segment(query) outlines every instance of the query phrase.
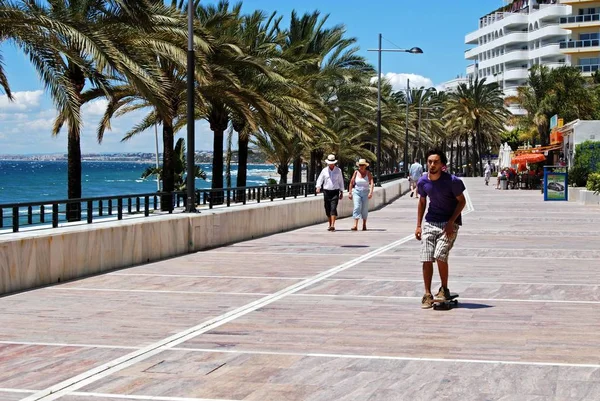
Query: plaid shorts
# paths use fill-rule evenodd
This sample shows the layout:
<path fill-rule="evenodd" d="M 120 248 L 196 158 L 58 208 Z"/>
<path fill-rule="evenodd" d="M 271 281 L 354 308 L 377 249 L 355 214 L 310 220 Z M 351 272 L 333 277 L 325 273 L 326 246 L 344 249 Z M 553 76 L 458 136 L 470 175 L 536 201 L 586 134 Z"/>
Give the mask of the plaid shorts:
<path fill-rule="evenodd" d="M 422 232 L 421 251 L 420 256 L 421 262 L 434 262 L 436 259 L 444 262 L 448 262 L 449 253 L 453 246 L 460 226 L 458 224 L 454 224 L 454 234 L 449 238 L 444 232 L 445 223 L 433 222 L 425 222 L 422 228 Z"/>

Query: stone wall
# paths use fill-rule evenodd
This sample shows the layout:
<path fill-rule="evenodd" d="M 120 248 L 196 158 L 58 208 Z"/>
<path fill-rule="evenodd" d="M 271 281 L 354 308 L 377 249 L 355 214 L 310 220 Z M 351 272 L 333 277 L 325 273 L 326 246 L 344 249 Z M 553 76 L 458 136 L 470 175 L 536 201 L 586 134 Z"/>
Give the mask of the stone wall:
<path fill-rule="evenodd" d="M 155 261 L 277 233 L 327 221 L 324 213 L 322 196 L 310 196 L 305 198 L 270 201 L 251 205 L 217 208 L 196 214 L 177 214 L 82 225 L 4 235 L 0 236 L 0 295 L 39 287 L 117 269 Z M 403 179 L 384 184 L 381 188 L 376 188 L 370 204 L 370 210 L 384 206 L 408 191 L 408 181 Z M 340 217 L 351 216 L 352 204 L 346 194 L 338 209 Z"/>

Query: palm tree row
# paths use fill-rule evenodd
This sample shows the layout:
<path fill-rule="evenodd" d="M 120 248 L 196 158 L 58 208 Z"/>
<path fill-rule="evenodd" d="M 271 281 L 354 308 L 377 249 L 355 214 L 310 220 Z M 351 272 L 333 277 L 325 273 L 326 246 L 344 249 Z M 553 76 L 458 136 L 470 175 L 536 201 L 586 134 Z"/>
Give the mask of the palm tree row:
<path fill-rule="evenodd" d="M 521 142 L 528 141 L 545 146 L 549 144 L 550 120 L 552 116 L 557 115 L 566 123 L 578 119 L 600 119 L 600 76 L 598 72 L 591 78 L 584 78 L 577 67 L 565 66 L 553 69 L 540 65 L 536 65 L 530 69 L 527 86 L 518 88 L 517 95 L 506 99 L 507 104 L 517 103 L 526 110 L 527 114 L 513 119 L 517 140 Z"/>
<path fill-rule="evenodd" d="M 224 136 L 229 128 L 237 133 L 239 162 L 236 186 L 246 186 L 246 166 L 251 144 L 258 147 L 277 168 L 281 183 L 287 183 L 289 164 L 293 165 L 293 182 L 301 182 L 301 165 L 307 164 L 308 181 L 314 180 L 326 152 L 335 152 L 343 168 L 359 157 L 374 159 L 377 130 L 375 123 L 377 89 L 373 82 L 374 70 L 358 52 L 355 39 L 347 37 L 344 26 L 326 27 L 328 17 L 316 12 L 299 15 L 293 12 L 284 27 L 282 16 L 259 11 L 242 15 L 241 6 L 222 0 L 218 4 L 205 6 L 194 1 L 195 87 L 195 120 L 206 120 L 213 133 L 213 188 L 223 188 Z M 188 124 L 186 113 L 187 101 L 186 49 L 187 37 L 186 3 L 174 0 L 169 6 L 158 0 L 49 0 L 43 3 L 34 0 L 0 1 L 0 38 L 13 43 L 27 55 L 59 111 L 51 134 L 58 135 L 64 125 L 68 136 L 68 198 L 81 198 L 81 108 L 84 103 L 103 98 L 109 102 L 97 130 L 97 141 L 102 141 L 114 118 L 136 111 L 146 114 L 122 139 L 128 139 L 158 125 L 162 126 L 163 164 L 160 172 L 164 193 L 175 190 L 177 156 L 174 142 L 177 132 Z M 392 169 L 400 158 L 405 129 L 408 124 L 410 146 L 418 152 L 430 145 L 459 146 L 474 144 L 473 161 L 484 145 L 498 140 L 503 113 L 497 114 L 498 91 L 477 81 L 452 94 L 439 93 L 433 89 L 419 89 L 403 96 L 395 94 L 387 82 L 382 87 L 382 165 Z M 422 108 L 427 107 L 426 132 L 420 133 L 418 97 Z M 10 87 L 0 59 L 0 87 L 11 97 Z M 405 117 L 405 103 L 409 101 L 409 118 Z"/>

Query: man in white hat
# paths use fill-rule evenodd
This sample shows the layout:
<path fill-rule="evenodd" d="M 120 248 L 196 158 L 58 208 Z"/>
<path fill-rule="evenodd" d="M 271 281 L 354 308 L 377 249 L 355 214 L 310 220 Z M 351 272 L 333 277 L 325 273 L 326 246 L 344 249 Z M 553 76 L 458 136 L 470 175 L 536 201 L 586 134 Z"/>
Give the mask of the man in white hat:
<path fill-rule="evenodd" d="M 325 162 L 328 166 L 321 171 L 316 183 L 316 192 L 319 193 L 323 190 L 325 211 L 329 221 L 328 231 L 335 231 L 335 223 L 337 216 L 337 209 L 338 201 L 343 198 L 344 183 L 343 176 L 341 169 L 336 166 L 337 162 L 334 154 L 329 154 Z"/>

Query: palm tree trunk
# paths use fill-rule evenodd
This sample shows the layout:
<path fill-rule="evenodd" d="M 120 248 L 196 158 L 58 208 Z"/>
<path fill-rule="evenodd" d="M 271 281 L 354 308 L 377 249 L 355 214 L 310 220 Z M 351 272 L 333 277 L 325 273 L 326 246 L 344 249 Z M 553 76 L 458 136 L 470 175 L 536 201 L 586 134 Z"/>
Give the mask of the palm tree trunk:
<path fill-rule="evenodd" d="M 477 137 L 476 133 L 472 133 L 472 163 L 473 175 L 474 177 L 478 175 L 477 173 L 478 171 L 478 165 L 477 144 Z"/>
<path fill-rule="evenodd" d="M 458 139 L 456 146 L 458 149 L 458 166 L 457 171 L 461 173 L 462 173 L 462 149 L 463 151 L 462 145 L 462 141 L 459 134 Z"/>
<path fill-rule="evenodd" d="M 278 184 L 283 185 L 287 184 L 287 182 L 289 170 L 287 163 L 283 163 L 279 166 L 278 166 L 277 170 L 280 175 L 280 180 Z"/>
<path fill-rule="evenodd" d="M 82 168 L 80 138 L 80 126 L 75 124 L 69 124 L 68 141 L 68 186 L 67 190 L 69 199 L 78 199 L 82 197 L 82 187 L 81 182 Z M 68 70 L 68 76 L 75 92 L 77 97 L 77 103 L 76 107 L 77 111 L 81 112 L 81 93 L 85 85 L 85 77 L 82 70 L 77 66 L 69 63 Z M 77 221 L 81 220 L 81 203 L 77 202 L 72 204 L 67 205 L 66 215 L 67 221 Z"/>
<path fill-rule="evenodd" d="M 308 167 L 307 176 L 307 182 L 311 182 L 315 181 L 316 177 L 316 152 L 315 150 L 311 150 L 310 155 L 310 159 Z"/>
<path fill-rule="evenodd" d="M 213 153 L 212 176 L 212 189 L 218 189 L 223 188 L 223 171 L 224 133 L 227 128 L 229 121 L 229 117 L 224 107 L 213 106 L 209 118 L 210 127 L 213 132 Z M 215 196 L 215 202 L 222 201 L 222 197 L 215 193 L 213 193 Z"/>
<path fill-rule="evenodd" d="M 79 132 L 70 127 L 68 135 L 68 199 L 78 199 L 82 197 L 82 186 L 81 181 L 82 169 L 80 140 Z M 67 204 L 67 221 L 77 221 L 81 220 L 81 202 Z"/>
<path fill-rule="evenodd" d="M 470 176 L 469 163 L 469 135 L 467 132 L 465 135 L 465 159 L 466 169 L 465 176 Z"/>
<path fill-rule="evenodd" d="M 451 140 L 450 147 L 450 156 L 449 165 L 449 169 L 451 173 L 454 173 L 453 165 L 454 149 L 454 142 L 455 141 Z"/>
<path fill-rule="evenodd" d="M 248 159 L 249 143 L 249 139 L 247 135 L 242 135 L 238 133 L 238 172 L 236 186 L 239 187 L 245 187 L 247 184 L 247 171 Z"/>
<path fill-rule="evenodd" d="M 477 122 L 477 134 L 476 132 L 477 139 L 479 158 L 479 170 L 480 176 L 484 177 L 483 176 L 483 168 L 482 151 L 483 143 L 482 145 L 483 138 L 481 130 L 481 124 L 479 120 Z"/>
<path fill-rule="evenodd" d="M 294 158 L 293 164 L 293 168 L 292 183 L 300 183 L 302 180 L 302 160 L 301 156 L 296 156 L 298 157 Z"/>
<path fill-rule="evenodd" d="M 168 193 L 168 195 L 163 195 L 161 198 L 161 211 L 171 211 L 173 208 L 173 202 L 172 193 L 175 189 L 175 179 L 174 164 L 175 160 L 174 149 L 174 131 L 172 121 L 166 118 L 163 122 L 163 169 L 162 174 L 163 188 L 163 192 Z"/>

